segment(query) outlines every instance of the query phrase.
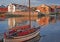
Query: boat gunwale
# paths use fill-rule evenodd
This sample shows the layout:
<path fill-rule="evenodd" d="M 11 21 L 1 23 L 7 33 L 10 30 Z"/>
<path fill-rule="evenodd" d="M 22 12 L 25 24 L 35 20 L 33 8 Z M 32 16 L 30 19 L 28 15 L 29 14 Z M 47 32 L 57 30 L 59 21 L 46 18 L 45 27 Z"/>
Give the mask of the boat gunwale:
<path fill-rule="evenodd" d="M 34 32 L 24 36 L 14 37 L 12 37 L 16 39 L 19 38 L 24 38 L 32 35 L 40 31 L 40 29 L 38 29 L 38 30 Z"/>

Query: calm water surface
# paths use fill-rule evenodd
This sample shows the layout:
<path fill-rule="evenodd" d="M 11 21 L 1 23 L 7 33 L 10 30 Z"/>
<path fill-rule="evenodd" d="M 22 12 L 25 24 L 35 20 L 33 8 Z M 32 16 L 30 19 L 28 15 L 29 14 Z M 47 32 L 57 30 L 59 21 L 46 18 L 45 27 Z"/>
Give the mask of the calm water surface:
<path fill-rule="evenodd" d="M 40 34 L 38 35 L 34 38 L 27 41 L 25 42 L 60 42 L 60 16 L 56 17 L 57 16 L 43 16 L 45 17 L 37 18 L 39 17 L 35 17 L 33 18 L 32 16 L 31 20 L 33 21 L 32 24 L 33 26 L 37 26 L 37 23 L 40 27 L 41 25 Z M 25 25 L 25 23 L 28 24 L 27 21 L 30 19 L 27 17 L 19 17 L 17 18 L 9 18 L 2 21 L 0 21 L 0 38 L 3 38 L 3 35 L 1 35 L 5 32 L 6 32 L 7 29 L 10 28 L 14 27 L 20 24 L 21 24 L 21 26 L 23 21 Z"/>

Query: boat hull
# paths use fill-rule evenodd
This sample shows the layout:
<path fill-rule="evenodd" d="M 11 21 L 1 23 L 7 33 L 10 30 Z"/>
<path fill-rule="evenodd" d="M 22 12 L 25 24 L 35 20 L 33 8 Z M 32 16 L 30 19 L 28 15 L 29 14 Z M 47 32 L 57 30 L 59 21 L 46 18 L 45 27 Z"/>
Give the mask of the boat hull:
<path fill-rule="evenodd" d="M 38 28 L 38 30 L 30 34 L 23 36 L 18 37 L 14 37 L 14 39 L 8 39 L 4 38 L 4 42 L 18 42 L 25 41 L 31 39 L 35 37 L 39 34 L 40 30 Z"/>

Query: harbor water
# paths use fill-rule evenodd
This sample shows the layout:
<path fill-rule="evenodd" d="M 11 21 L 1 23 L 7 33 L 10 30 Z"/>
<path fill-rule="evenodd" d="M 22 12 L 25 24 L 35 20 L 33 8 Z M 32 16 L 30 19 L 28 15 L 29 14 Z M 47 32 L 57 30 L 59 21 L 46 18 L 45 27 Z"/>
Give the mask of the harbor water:
<path fill-rule="evenodd" d="M 38 26 L 42 27 L 40 29 L 40 31 L 39 35 L 38 35 L 35 37 L 29 40 L 25 41 L 26 42 L 60 42 L 60 16 L 45 16 L 41 17 L 40 18 L 38 17 L 31 17 L 31 22 L 32 20 L 31 24 L 32 22 L 32 26 L 36 27 Z M 5 32 L 10 28 L 20 25 L 27 24 L 29 24 L 28 20 L 29 22 L 29 17 L 12 17 L 14 18 L 10 18 L 0 19 L 0 39 L 4 38 L 3 33 L 4 35 L 4 31 Z"/>

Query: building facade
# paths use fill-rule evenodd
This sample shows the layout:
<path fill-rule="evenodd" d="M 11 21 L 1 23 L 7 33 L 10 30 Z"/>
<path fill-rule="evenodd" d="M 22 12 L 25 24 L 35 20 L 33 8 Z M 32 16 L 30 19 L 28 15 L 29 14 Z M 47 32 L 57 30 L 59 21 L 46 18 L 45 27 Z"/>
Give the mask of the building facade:
<path fill-rule="evenodd" d="M 56 11 L 57 13 L 56 8 L 58 6 L 54 5 L 49 6 L 51 7 L 51 11 L 52 13 L 56 13 Z"/>
<path fill-rule="evenodd" d="M 56 10 L 58 14 L 59 12 L 60 14 L 60 6 L 57 6 Z"/>
<path fill-rule="evenodd" d="M 44 4 L 43 4 L 39 6 L 38 5 L 37 10 L 40 10 L 41 13 L 46 14 L 50 14 L 51 10 L 52 9 L 48 6 Z"/>
<path fill-rule="evenodd" d="M 24 11 L 28 10 L 28 7 L 23 5 L 16 4 L 12 4 L 12 3 L 8 5 L 8 12 L 13 12 L 20 11 Z"/>
<path fill-rule="evenodd" d="M 6 7 L 2 8 L 1 6 L 0 8 L 0 13 L 4 13 L 8 12 L 8 8 Z"/>
<path fill-rule="evenodd" d="M 8 12 L 15 12 L 15 6 L 13 4 L 9 4 L 8 7 Z"/>

